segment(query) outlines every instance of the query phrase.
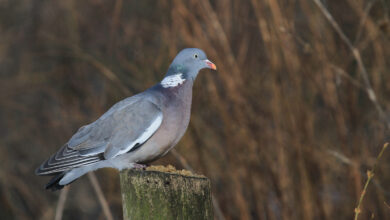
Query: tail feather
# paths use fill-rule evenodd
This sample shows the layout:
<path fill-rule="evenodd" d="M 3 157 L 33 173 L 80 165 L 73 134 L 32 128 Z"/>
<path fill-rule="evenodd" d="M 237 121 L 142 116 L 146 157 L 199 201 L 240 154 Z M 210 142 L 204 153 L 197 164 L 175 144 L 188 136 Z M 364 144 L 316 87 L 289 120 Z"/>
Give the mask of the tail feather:
<path fill-rule="evenodd" d="M 98 147 L 97 151 L 91 149 L 77 150 L 69 148 L 68 144 L 64 144 L 58 152 L 55 153 L 35 170 L 35 175 L 48 175 L 53 176 L 50 181 L 46 184 L 45 188 L 53 191 L 60 190 L 65 186 L 73 182 L 78 178 L 88 172 L 95 169 L 103 167 L 99 162 L 105 159 L 103 154 L 99 151 L 103 149 L 101 146 L 96 146 Z"/>
<path fill-rule="evenodd" d="M 56 175 L 46 184 L 45 189 L 50 189 L 53 191 L 62 189 L 63 187 L 72 183 L 80 177 L 90 171 L 96 170 L 96 169 L 104 167 L 104 164 L 98 164 L 94 166 L 85 166 L 61 172 L 54 173 L 51 175 Z"/>
<path fill-rule="evenodd" d="M 64 185 L 60 185 L 59 182 L 64 176 L 65 174 L 65 172 L 61 172 L 56 175 L 45 185 L 45 189 L 49 189 L 53 191 L 60 190 L 64 187 Z"/>

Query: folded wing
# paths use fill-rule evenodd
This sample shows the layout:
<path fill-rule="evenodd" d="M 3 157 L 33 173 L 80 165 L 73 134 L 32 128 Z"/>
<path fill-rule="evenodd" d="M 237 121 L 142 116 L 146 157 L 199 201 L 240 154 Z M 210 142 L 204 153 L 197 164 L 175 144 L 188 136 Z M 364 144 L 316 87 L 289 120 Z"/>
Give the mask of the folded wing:
<path fill-rule="evenodd" d="M 109 111 L 96 121 L 88 125 L 81 127 L 76 134 L 74 134 L 67 144 L 64 145 L 58 152 L 53 155 L 36 170 L 37 175 L 48 175 L 66 171 L 78 167 L 95 163 L 106 159 L 110 159 L 119 155 L 130 152 L 136 148 L 140 147 L 157 131 L 161 124 L 163 119 L 163 115 L 159 107 L 150 101 L 142 99 L 137 99 L 130 102 L 123 104 L 119 107 L 114 105 Z"/>

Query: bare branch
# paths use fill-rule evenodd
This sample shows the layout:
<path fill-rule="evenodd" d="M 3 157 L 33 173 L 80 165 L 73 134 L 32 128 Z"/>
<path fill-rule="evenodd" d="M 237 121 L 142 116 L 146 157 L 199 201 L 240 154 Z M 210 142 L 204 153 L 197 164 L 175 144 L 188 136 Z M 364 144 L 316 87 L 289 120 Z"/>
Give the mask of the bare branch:
<path fill-rule="evenodd" d="M 346 71 L 339 67 L 335 65 L 331 65 L 331 68 L 335 70 L 337 74 L 338 74 L 346 79 L 355 86 L 361 89 L 364 89 L 364 86 L 359 82 L 349 75 Z"/>
<path fill-rule="evenodd" d="M 360 208 L 365 195 L 367 193 L 367 189 L 370 182 L 374 176 L 376 169 L 378 163 L 386 148 L 387 148 L 389 143 L 385 143 L 376 160 L 374 165 L 372 169 L 367 171 L 367 174 L 368 178 L 365 184 L 362 192 L 358 202 L 357 206 L 354 211 L 355 213 L 354 220 L 357 220 L 360 213 L 361 213 L 361 209 Z"/>
<path fill-rule="evenodd" d="M 103 210 L 105 216 L 107 220 L 113 220 L 113 217 L 111 212 L 107 201 L 104 196 L 100 186 L 97 180 L 96 176 L 93 172 L 89 172 L 88 175 L 88 177 L 98 198 L 100 204 Z"/>
<path fill-rule="evenodd" d="M 63 190 L 61 191 L 57 205 L 56 209 L 55 218 L 53 219 L 57 220 L 61 220 L 62 219 L 64 210 L 65 204 L 70 187 L 71 186 L 65 186 Z"/>
<path fill-rule="evenodd" d="M 363 31 L 363 27 L 366 22 L 367 19 L 370 11 L 376 0 L 370 0 L 372 1 L 368 2 L 366 7 L 364 11 L 363 17 L 361 19 L 359 26 L 354 43 L 354 45 L 356 45 L 358 41 L 359 41 Z"/>
<path fill-rule="evenodd" d="M 346 35 L 344 33 L 333 17 L 330 13 L 320 1 L 321 0 L 313 0 L 323 14 L 330 23 L 331 25 L 339 35 L 342 40 L 346 43 L 348 47 L 351 51 L 358 65 L 359 71 L 363 79 L 364 85 L 365 85 L 365 89 L 371 102 L 373 103 L 381 119 L 382 120 L 383 120 L 385 124 L 387 129 L 390 129 L 390 124 L 389 120 L 387 120 L 386 116 L 382 108 L 378 102 L 377 97 L 370 83 L 367 71 L 363 63 L 359 50 L 353 46 L 353 45 Z"/>

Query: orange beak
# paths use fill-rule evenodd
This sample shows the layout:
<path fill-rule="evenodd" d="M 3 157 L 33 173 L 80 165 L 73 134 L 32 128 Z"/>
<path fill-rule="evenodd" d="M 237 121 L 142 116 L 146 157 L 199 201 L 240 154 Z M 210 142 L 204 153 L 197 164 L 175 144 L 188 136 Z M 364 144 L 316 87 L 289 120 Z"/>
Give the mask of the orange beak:
<path fill-rule="evenodd" d="M 217 70 L 217 69 L 216 65 L 207 59 L 205 60 L 204 60 L 207 65 L 208 65 L 210 69 Z"/>

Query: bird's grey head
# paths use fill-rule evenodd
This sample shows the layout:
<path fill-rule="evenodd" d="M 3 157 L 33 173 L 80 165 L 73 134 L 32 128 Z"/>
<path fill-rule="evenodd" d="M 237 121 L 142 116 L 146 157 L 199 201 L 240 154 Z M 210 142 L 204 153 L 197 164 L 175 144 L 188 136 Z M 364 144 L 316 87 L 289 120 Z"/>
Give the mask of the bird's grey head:
<path fill-rule="evenodd" d="M 195 79 L 198 73 L 202 69 L 207 68 L 211 69 L 216 70 L 215 64 L 208 60 L 206 54 L 201 49 L 195 48 L 186 48 L 179 52 L 173 61 L 169 68 L 168 72 L 166 76 L 170 76 L 180 74 L 180 72 L 185 79 Z"/>

